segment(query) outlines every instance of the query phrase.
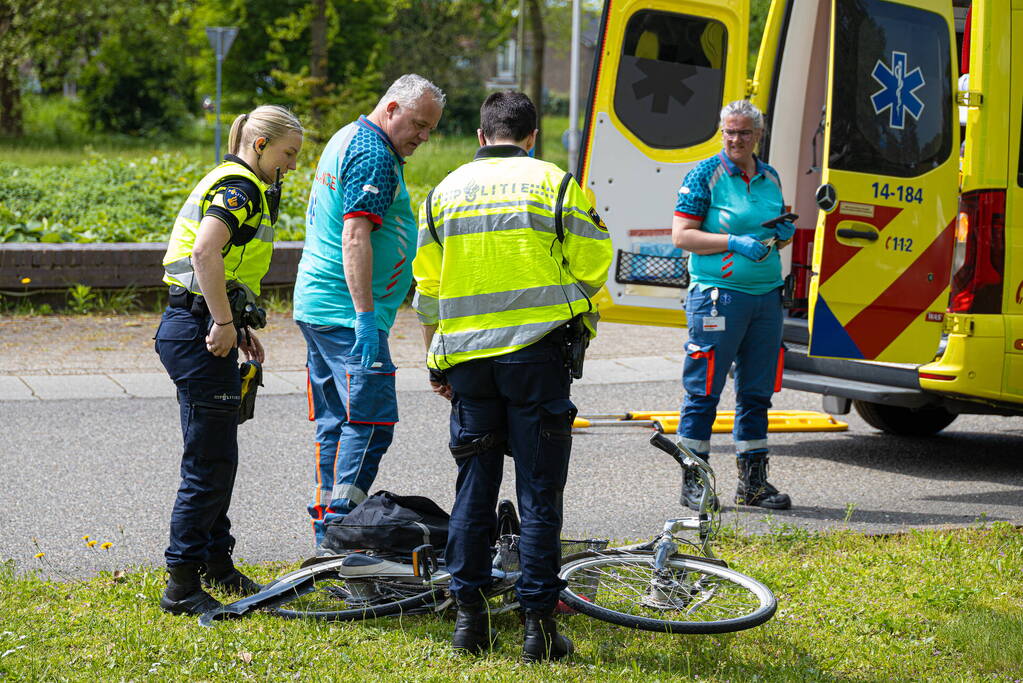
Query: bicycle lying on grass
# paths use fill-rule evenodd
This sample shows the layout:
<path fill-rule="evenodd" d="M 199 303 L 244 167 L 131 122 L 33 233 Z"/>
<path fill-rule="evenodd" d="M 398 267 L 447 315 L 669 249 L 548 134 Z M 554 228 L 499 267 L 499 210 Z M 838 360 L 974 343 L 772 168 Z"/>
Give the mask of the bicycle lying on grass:
<path fill-rule="evenodd" d="M 567 607 L 591 617 L 630 628 L 678 634 L 705 634 L 738 631 L 758 626 L 773 617 L 777 604 L 773 593 L 761 583 L 732 569 L 714 555 L 710 545 L 720 526 L 719 515 L 709 501 L 715 478 L 707 462 L 657 432 L 649 442 L 673 457 L 683 470 L 694 470 L 705 491 L 697 515 L 666 520 L 661 533 L 647 543 L 608 549 L 606 540 L 564 541 L 561 577 L 568 583 L 560 598 Z M 273 610 L 282 617 L 345 621 L 428 612 L 440 612 L 453 604 L 446 591 L 450 577 L 430 545 L 414 549 L 411 558 L 360 551 L 307 561 L 304 566 L 275 580 L 260 592 L 202 615 L 200 623 L 208 626 L 215 620 L 240 617 L 256 610 Z M 492 584 L 489 595 L 493 602 L 492 613 L 517 609 L 513 589 L 518 576 L 518 519 L 510 502 L 503 500 L 498 510 L 498 537 L 493 549 Z M 679 536 L 686 531 L 696 532 L 696 541 Z M 680 553 L 680 547 L 693 548 L 699 555 Z"/>

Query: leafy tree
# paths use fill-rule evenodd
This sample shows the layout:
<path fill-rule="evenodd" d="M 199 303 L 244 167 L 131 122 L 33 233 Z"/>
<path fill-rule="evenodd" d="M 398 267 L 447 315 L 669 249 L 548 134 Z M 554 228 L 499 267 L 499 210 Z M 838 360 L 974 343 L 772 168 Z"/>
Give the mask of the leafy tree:
<path fill-rule="evenodd" d="M 392 17 L 393 0 L 194 0 L 190 11 L 191 23 L 198 29 L 205 26 L 237 26 L 240 30 L 223 65 L 224 108 L 243 112 L 258 104 L 278 103 L 292 108 L 310 129 L 310 137 L 318 140 L 331 134 L 340 121 L 347 122 L 378 96 L 381 80 L 377 62 L 386 42 L 385 29 Z M 190 39 L 196 52 L 192 65 L 199 75 L 199 88 L 211 92 L 214 85 L 213 58 L 202 30 L 193 30 Z"/>
<path fill-rule="evenodd" d="M 415 72 L 429 79 L 445 90 L 448 102 L 440 128 L 447 132 L 473 131 L 477 128 L 479 107 L 485 96 L 485 67 L 497 46 L 508 37 L 514 24 L 512 10 L 518 0 L 399 0 L 387 32 L 391 40 L 382 64 L 386 84 L 404 73 Z"/>
<path fill-rule="evenodd" d="M 20 67 L 33 67 L 43 86 L 52 89 L 59 86 L 68 73 L 73 73 L 88 56 L 87 48 L 96 44 L 111 8 L 89 0 L 1 0 L 0 5 L 0 134 L 19 136 L 22 132 Z"/>
<path fill-rule="evenodd" d="M 151 2 L 124 10 L 121 21 L 110 24 L 81 74 L 81 100 L 93 127 L 99 130 L 137 135 L 158 131 L 173 132 L 181 128 L 190 113 L 196 110 L 195 79 L 181 46 L 186 43 L 187 22 L 174 11 L 174 2 Z"/>

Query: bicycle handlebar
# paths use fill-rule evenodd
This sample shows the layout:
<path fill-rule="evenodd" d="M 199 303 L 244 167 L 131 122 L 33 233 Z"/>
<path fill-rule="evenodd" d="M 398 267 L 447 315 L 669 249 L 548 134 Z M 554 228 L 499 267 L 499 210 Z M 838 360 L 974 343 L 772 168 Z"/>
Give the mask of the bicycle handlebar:
<path fill-rule="evenodd" d="M 655 432 L 650 439 L 650 444 L 668 454 L 684 469 L 695 468 L 701 471 L 705 474 L 709 474 L 713 471 L 707 462 L 695 454 L 686 447 L 676 443 L 659 432 Z"/>

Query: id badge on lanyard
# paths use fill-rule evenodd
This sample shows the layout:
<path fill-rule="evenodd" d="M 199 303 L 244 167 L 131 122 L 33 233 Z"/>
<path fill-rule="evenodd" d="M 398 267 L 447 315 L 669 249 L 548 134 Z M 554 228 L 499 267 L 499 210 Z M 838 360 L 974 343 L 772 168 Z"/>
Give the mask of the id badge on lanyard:
<path fill-rule="evenodd" d="M 715 286 L 711 291 L 711 299 L 712 305 L 710 315 L 702 317 L 702 326 L 704 332 L 723 332 L 726 328 L 726 320 L 724 316 L 720 316 L 717 308 L 717 304 L 719 297 L 719 290 Z"/>

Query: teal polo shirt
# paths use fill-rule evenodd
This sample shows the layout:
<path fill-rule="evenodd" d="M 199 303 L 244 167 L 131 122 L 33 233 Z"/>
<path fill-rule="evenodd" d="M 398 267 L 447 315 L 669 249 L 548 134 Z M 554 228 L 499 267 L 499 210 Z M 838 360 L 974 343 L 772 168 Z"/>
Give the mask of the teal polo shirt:
<path fill-rule="evenodd" d="M 711 233 L 750 235 L 762 240 L 773 236 L 773 230 L 761 227 L 762 223 L 780 215 L 784 208 L 780 179 L 775 169 L 755 157 L 756 173 L 751 179 L 721 151 L 716 155 L 699 163 L 686 175 L 678 194 L 675 210 L 676 216 L 702 221 L 701 229 Z M 698 286 L 702 290 L 713 287 L 729 288 L 752 294 L 764 294 L 782 285 L 781 262 L 777 248 L 772 248 L 767 258 L 761 264 L 729 251 L 712 254 L 689 254 L 690 289 Z"/>
<path fill-rule="evenodd" d="M 294 297 L 294 319 L 310 324 L 355 327 L 356 313 L 344 274 L 342 242 L 345 218 L 364 217 L 372 223 L 371 244 L 373 252 L 372 292 L 378 328 L 388 333 L 412 282 L 411 266 L 417 244 L 417 227 L 403 173 L 404 160 L 383 130 L 363 116 L 337 132 L 327 144 L 318 163 L 307 206 L 305 244 L 297 275 Z"/>

